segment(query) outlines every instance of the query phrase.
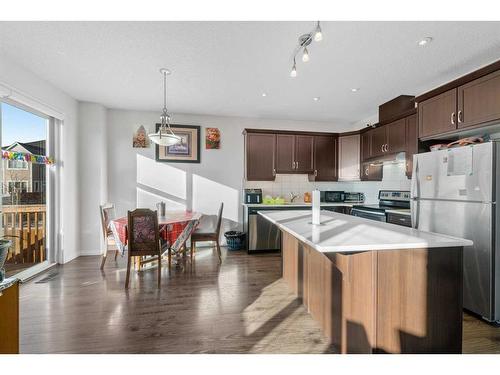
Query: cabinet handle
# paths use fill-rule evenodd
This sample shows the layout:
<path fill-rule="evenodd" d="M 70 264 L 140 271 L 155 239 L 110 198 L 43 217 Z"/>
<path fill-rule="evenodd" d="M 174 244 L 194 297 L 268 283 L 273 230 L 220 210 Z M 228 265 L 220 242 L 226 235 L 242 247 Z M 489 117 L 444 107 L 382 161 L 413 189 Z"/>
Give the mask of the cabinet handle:
<path fill-rule="evenodd" d="M 385 151 L 388 152 L 389 148 L 387 143 L 385 146 Z"/>
<path fill-rule="evenodd" d="M 455 112 L 452 112 L 451 117 L 451 124 L 455 125 Z"/>
<path fill-rule="evenodd" d="M 314 171 L 314 175 L 316 178 L 317 174 L 317 170 Z"/>
<path fill-rule="evenodd" d="M 276 174 L 276 170 L 277 169 L 273 168 L 273 175 L 275 178 Z"/>
<path fill-rule="evenodd" d="M 369 174 L 369 168 L 367 167 L 365 171 L 365 175 L 368 176 Z"/>
<path fill-rule="evenodd" d="M 384 152 L 384 145 L 381 145 L 381 151 Z"/>
<path fill-rule="evenodd" d="M 296 164 L 296 169 L 300 168 L 299 167 L 299 162 L 295 162 Z"/>
<path fill-rule="evenodd" d="M 459 109 L 457 117 L 458 119 L 458 123 L 461 123 L 463 121 L 462 116 L 462 111 L 460 110 Z"/>

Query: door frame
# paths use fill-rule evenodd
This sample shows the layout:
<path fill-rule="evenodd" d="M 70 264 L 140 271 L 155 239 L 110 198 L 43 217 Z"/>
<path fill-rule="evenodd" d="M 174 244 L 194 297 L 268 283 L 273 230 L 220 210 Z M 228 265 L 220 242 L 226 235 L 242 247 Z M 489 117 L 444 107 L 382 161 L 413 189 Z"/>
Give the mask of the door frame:
<path fill-rule="evenodd" d="M 29 279 L 62 261 L 61 244 L 59 240 L 59 233 L 61 212 L 60 191 L 60 158 L 61 152 L 60 144 L 63 121 L 35 109 L 18 101 L 7 98 L 0 98 L 0 144 L 1 142 L 2 124 L 1 107 L 3 103 L 10 105 L 43 118 L 47 120 L 46 131 L 46 155 L 51 156 L 56 162 L 53 166 L 46 165 L 46 249 L 47 259 L 44 261 L 18 273 L 16 277 L 23 281 Z M 0 223 L 2 219 L 0 216 Z"/>

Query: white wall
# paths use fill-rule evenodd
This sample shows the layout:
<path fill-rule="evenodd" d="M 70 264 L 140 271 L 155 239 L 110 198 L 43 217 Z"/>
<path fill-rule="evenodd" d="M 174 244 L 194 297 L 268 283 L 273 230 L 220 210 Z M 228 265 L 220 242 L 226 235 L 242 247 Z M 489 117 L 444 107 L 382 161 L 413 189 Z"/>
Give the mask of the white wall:
<path fill-rule="evenodd" d="M 215 215 L 221 201 L 225 202 L 224 213 L 224 230 L 237 227 L 242 218 L 241 197 L 243 185 L 244 161 L 244 139 L 242 133 L 244 128 L 258 128 L 304 130 L 333 132 L 347 130 L 328 123 L 299 121 L 273 120 L 179 114 L 173 114 L 173 121 L 178 124 L 201 126 L 201 164 L 175 163 L 156 163 L 154 145 L 147 149 L 132 149 L 132 135 L 141 124 L 150 132 L 154 132 L 154 125 L 159 119 L 159 112 L 132 111 L 111 109 L 107 111 L 108 136 L 107 140 L 109 201 L 115 203 L 118 215 L 125 215 L 128 210 L 138 206 L 155 208 L 155 202 L 166 201 L 171 209 L 185 208 L 200 211 L 209 215 Z M 221 132 L 221 150 L 205 150 L 204 137 L 204 127 L 218 127 Z M 82 180 L 82 189 L 92 189 L 92 183 Z M 82 228 L 92 226 L 82 222 Z M 91 221 L 91 215 L 84 220 Z"/>
<path fill-rule="evenodd" d="M 77 131 L 78 125 L 77 112 L 78 104 L 76 100 L 28 70 L 13 62 L 4 56 L 0 54 L 0 83 L 11 87 L 31 98 L 33 102 L 39 102 L 64 114 L 64 122 L 61 137 L 61 156 L 59 161 L 61 170 L 61 221 L 62 225 L 59 229 L 59 239 L 61 247 L 59 262 L 67 262 L 79 255 L 79 209 L 78 195 L 79 191 L 78 182 L 78 150 Z"/>
<path fill-rule="evenodd" d="M 80 255 L 95 254 L 95 250 L 102 248 L 103 243 L 101 229 L 99 206 L 108 200 L 107 167 L 107 141 L 106 108 L 99 104 L 84 102 L 79 102 L 78 117 L 79 130 L 78 134 L 79 144 L 79 158 L 78 167 L 80 172 L 79 177 L 82 188 L 79 194 L 79 204 L 80 224 L 79 231 Z"/>

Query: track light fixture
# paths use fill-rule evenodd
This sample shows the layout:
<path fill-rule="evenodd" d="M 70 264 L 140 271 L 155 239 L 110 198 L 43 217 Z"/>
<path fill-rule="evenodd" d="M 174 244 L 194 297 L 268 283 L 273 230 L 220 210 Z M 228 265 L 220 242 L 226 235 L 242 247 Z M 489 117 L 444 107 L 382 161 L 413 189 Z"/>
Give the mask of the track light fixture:
<path fill-rule="evenodd" d="M 298 38 L 298 44 L 295 49 L 293 53 L 293 66 L 290 75 L 293 78 L 297 76 L 296 62 L 296 58 L 298 53 L 302 52 L 302 61 L 307 63 L 310 59 L 309 51 L 307 47 L 310 45 L 313 40 L 317 42 L 321 41 L 323 37 L 322 32 L 320 25 L 320 21 L 317 21 L 316 27 L 310 32 L 306 34 L 302 35 Z"/>

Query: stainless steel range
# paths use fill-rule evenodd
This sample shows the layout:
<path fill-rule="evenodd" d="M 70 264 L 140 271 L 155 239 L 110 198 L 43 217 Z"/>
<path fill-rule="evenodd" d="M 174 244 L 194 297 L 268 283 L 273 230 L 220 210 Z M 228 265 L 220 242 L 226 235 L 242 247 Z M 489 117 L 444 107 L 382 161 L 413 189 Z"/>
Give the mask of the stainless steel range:
<path fill-rule="evenodd" d="M 354 205 L 350 215 L 378 221 L 387 222 L 388 211 L 392 212 L 409 213 L 410 211 L 410 191 L 379 190 L 379 204 L 369 205 Z"/>

